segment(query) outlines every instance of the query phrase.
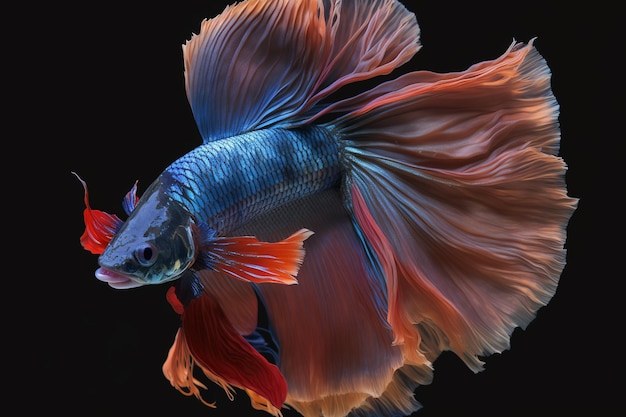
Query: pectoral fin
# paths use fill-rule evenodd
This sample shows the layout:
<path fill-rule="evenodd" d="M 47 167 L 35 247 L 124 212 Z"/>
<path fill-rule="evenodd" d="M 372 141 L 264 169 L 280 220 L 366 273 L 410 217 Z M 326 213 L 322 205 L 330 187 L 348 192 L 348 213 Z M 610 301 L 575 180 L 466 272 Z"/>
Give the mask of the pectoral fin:
<path fill-rule="evenodd" d="M 243 281 L 258 283 L 277 283 L 290 285 L 297 283 L 296 276 L 304 258 L 303 242 L 314 233 L 307 229 L 302 229 L 283 240 L 276 242 L 267 242 L 259 241 L 255 236 L 223 237 L 214 237 L 202 244 L 202 261 L 211 269 Z"/>

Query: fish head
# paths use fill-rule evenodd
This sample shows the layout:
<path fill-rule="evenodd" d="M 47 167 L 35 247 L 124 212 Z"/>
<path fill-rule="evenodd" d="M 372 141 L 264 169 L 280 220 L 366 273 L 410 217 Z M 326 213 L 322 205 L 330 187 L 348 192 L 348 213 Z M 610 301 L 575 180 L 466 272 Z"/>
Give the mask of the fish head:
<path fill-rule="evenodd" d="M 182 204 L 168 196 L 155 182 L 145 193 L 103 251 L 98 260 L 100 267 L 96 272 L 96 277 L 109 283 L 114 282 L 130 281 L 138 285 L 151 284 L 158 284 L 174 280 L 193 264 L 196 257 L 194 238 L 194 222 L 192 217 Z"/>
<path fill-rule="evenodd" d="M 289 285 L 297 283 L 296 276 L 304 258 L 303 242 L 314 232 L 303 228 L 279 242 L 263 242 L 252 236 L 218 236 L 216 231 L 207 224 L 196 220 L 183 204 L 171 196 L 171 183 L 161 175 L 146 191 L 140 200 L 136 195 L 137 182 L 123 200 L 124 211 L 130 216 L 125 222 L 115 215 L 91 208 L 86 183 L 74 173 L 83 185 L 85 209 L 83 213 L 86 228 L 80 240 L 84 249 L 99 256 L 99 266 L 94 276 L 117 289 L 131 288 L 149 284 L 160 284 L 178 279 L 193 266 L 193 270 L 210 269 L 243 281 L 258 283 L 272 282 Z"/>

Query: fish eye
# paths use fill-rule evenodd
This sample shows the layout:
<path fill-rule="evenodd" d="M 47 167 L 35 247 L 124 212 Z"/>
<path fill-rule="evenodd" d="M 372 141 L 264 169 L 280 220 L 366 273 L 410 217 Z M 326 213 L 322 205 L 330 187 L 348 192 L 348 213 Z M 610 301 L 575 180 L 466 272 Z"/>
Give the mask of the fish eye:
<path fill-rule="evenodd" d="M 152 265 L 156 261 L 157 257 L 157 250 L 153 245 L 149 244 L 144 245 L 139 247 L 135 249 L 134 254 L 135 259 L 137 260 L 139 264 L 146 267 Z"/>

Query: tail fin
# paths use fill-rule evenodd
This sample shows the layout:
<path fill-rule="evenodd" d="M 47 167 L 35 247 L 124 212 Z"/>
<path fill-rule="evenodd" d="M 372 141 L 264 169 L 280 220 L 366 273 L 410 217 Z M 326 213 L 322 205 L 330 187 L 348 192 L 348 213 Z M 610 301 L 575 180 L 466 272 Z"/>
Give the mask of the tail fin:
<path fill-rule="evenodd" d="M 326 110 L 348 112 L 331 123 L 344 138 L 347 172 L 344 188 L 358 224 L 386 272 L 389 298 L 388 320 L 393 326 L 396 343 L 402 344 L 409 358 L 417 352 L 432 354 L 450 348 L 475 372 L 483 367 L 479 357 L 508 348 L 510 335 L 516 327 L 525 327 L 534 317 L 537 310 L 553 297 L 565 262 L 565 229 L 578 201 L 567 196 L 564 161 L 557 156 L 559 146 L 558 105 L 550 88 L 550 70 L 531 42 L 526 45 L 514 42 L 500 59 L 475 65 L 463 72 L 444 74 L 415 72 L 380 85 L 370 91 L 335 104 Z"/>

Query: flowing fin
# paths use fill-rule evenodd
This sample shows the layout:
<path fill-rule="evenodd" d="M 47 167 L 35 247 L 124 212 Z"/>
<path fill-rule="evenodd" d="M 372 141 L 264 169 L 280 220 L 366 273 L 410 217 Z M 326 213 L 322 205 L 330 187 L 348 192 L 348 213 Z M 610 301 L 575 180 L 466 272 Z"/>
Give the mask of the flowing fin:
<path fill-rule="evenodd" d="M 213 237 L 201 245 L 203 263 L 207 265 L 212 269 L 243 281 L 258 283 L 277 283 L 290 285 L 297 283 L 296 276 L 304 257 L 303 242 L 314 233 L 303 228 L 285 239 L 278 242 L 262 242 L 252 236 L 226 237 Z"/>
<path fill-rule="evenodd" d="M 223 388 L 232 400 L 235 387 L 241 388 L 249 395 L 253 407 L 280 416 L 280 408 L 276 401 L 281 398 L 283 402 L 286 394 L 283 378 L 274 366 L 278 361 L 278 348 L 263 304 L 250 284 L 235 280 L 214 271 L 203 270 L 195 272 L 188 271 L 168 290 L 166 298 L 176 313 L 183 314 L 183 324 L 185 320 L 199 322 L 186 317 L 190 315 L 212 314 L 211 320 L 217 320 L 221 323 L 198 328 L 183 325 L 183 330 L 178 333 L 163 368 L 163 372 L 173 386 L 186 395 L 194 395 L 205 404 L 213 408 L 217 405 L 204 401 L 199 388 L 206 389 L 206 385 L 194 377 L 194 369 L 197 365 L 208 378 Z M 228 346 L 221 347 L 222 355 L 215 357 L 215 353 L 205 350 L 195 336 L 187 337 L 189 330 L 203 338 L 203 332 L 207 332 L 206 337 L 212 339 L 201 343 L 221 343 L 224 340 L 234 348 L 230 355 L 225 355 Z M 267 373 L 241 377 L 249 366 L 249 360 L 257 362 L 261 359 L 252 352 L 256 351 L 264 358 L 273 362 L 252 364 L 251 369 L 260 366 Z M 186 309 L 196 299 L 202 297 L 201 304 L 195 304 L 185 313 Z M 190 346 L 196 342 L 200 344 L 196 349 Z M 234 369 L 244 369 L 243 373 L 234 372 Z M 259 388 L 259 384 L 264 384 L 265 390 Z M 211 365 L 215 360 L 220 361 L 217 365 Z M 217 317 L 212 310 L 219 310 Z M 243 335 L 243 340 L 234 334 Z"/>
<path fill-rule="evenodd" d="M 192 300 L 200 296 L 202 292 L 207 292 L 214 298 L 218 300 L 222 309 L 228 318 L 230 323 L 243 335 L 251 334 L 255 331 L 259 319 L 258 312 L 262 307 L 257 305 L 258 301 L 256 292 L 249 283 L 232 279 L 227 276 L 214 271 L 204 270 L 195 271 L 186 270 L 166 294 L 166 299 L 176 313 L 182 314 L 186 305 Z"/>
<path fill-rule="evenodd" d="M 202 22 L 199 34 L 195 34 L 183 46 L 186 92 L 203 141 L 210 141 L 272 126 L 292 127 L 308 113 L 317 102 L 347 84 L 390 72 L 396 67 L 409 60 L 418 50 L 419 29 L 414 15 L 395 0 L 304 0 L 296 2 L 285 0 L 250 0 L 227 7 L 219 16 Z"/>
<path fill-rule="evenodd" d="M 117 216 L 98 210 L 91 209 L 89 202 L 88 193 L 86 182 L 79 177 L 77 173 L 72 172 L 82 184 L 84 191 L 84 202 L 86 207 L 84 211 L 84 220 L 86 228 L 80 239 L 81 244 L 85 250 L 89 251 L 93 254 L 102 254 L 110 241 L 122 225 L 123 221 Z M 126 195 L 123 201 L 123 208 L 128 216 L 133 210 L 139 198 L 136 194 L 137 188 L 137 181 Z"/>
<path fill-rule="evenodd" d="M 389 411 L 388 415 L 399 412 L 409 414 L 420 407 L 413 397 L 413 391 L 417 385 L 429 383 L 432 376 L 430 358 L 421 358 L 419 363 L 412 362 L 404 356 L 400 347 L 393 345 L 393 333 L 386 319 L 387 302 L 385 281 L 379 267 L 370 261 L 370 254 L 354 228 L 353 221 L 345 208 L 338 189 L 331 189 L 288 204 L 260 217 L 236 232 L 242 234 L 253 234 L 268 240 L 281 239 L 306 224 L 317 233 L 306 242 L 307 253 L 298 277 L 299 284 L 295 286 L 261 285 L 257 287 L 265 304 L 280 350 L 280 369 L 288 382 L 289 392 L 286 403 L 306 416 L 344 416 L 354 408 L 362 406 Z M 302 317 L 311 317 L 303 327 Z"/>
<path fill-rule="evenodd" d="M 246 391 L 251 399 L 254 408 L 266 411 L 275 416 L 281 415 L 280 410 L 287 396 L 287 385 L 279 369 L 268 361 L 248 343 L 232 325 L 219 303 L 210 292 L 202 291 L 198 296 L 186 303 L 181 317 L 182 326 L 163 366 L 163 373 L 173 386 L 186 395 L 193 395 L 207 405 L 215 408 L 215 404 L 206 402 L 201 395 L 199 388 L 207 389 L 205 385 L 193 376 L 194 367 L 198 366 L 204 373 L 206 377 L 223 387 L 232 399 L 234 386 Z M 183 304 L 174 293 L 168 293 L 168 300 L 174 303 L 176 310 Z"/>
<path fill-rule="evenodd" d="M 233 279 L 226 275 L 217 272 L 205 270 L 201 270 L 196 272 L 200 279 L 205 291 L 209 292 L 220 304 L 222 309 L 228 318 L 231 324 L 237 329 L 240 334 L 245 335 L 253 333 L 257 326 L 258 320 L 258 301 L 252 285 L 248 282 Z"/>
<path fill-rule="evenodd" d="M 116 216 L 99 210 L 95 210 L 90 207 L 86 182 L 79 177 L 75 172 L 72 172 L 82 184 L 84 191 L 84 202 L 86 207 L 83 214 L 86 228 L 80 239 L 81 244 L 85 250 L 89 251 L 93 254 L 102 254 L 106 247 L 124 222 Z"/>
<path fill-rule="evenodd" d="M 415 72 L 383 84 L 359 96 L 336 103 L 329 111 L 349 111 L 332 123 L 344 137 L 348 171 L 344 188 L 360 227 L 385 269 L 389 302 L 388 318 L 393 327 L 396 342 L 403 344 L 407 357 L 417 348 L 428 356 L 437 355 L 441 349 L 452 349 L 474 372 L 483 368 L 479 356 L 508 349 L 511 332 L 517 327 L 524 328 L 553 296 L 565 262 L 565 229 L 578 200 L 568 197 L 565 184 L 565 163 L 557 155 L 559 147 L 558 105 L 550 89 L 550 70 L 531 42 L 527 45 L 515 43 L 499 59 L 478 64 L 463 72 L 441 75 L 430 72 Z"/>
<path fill-rule="evenodd" d="M 391 73 L 396 68 L 409 61 L 421 48 L 419 41 L 420 31 L 414 14 L 410 12 L 397 0 L 349 0 L 335 1 L 325 0 L 326 19 L 327 45 L 330 49 L 327 54 L 319 90 L 310 100 L 315 103 L 348 84 Z"/>

